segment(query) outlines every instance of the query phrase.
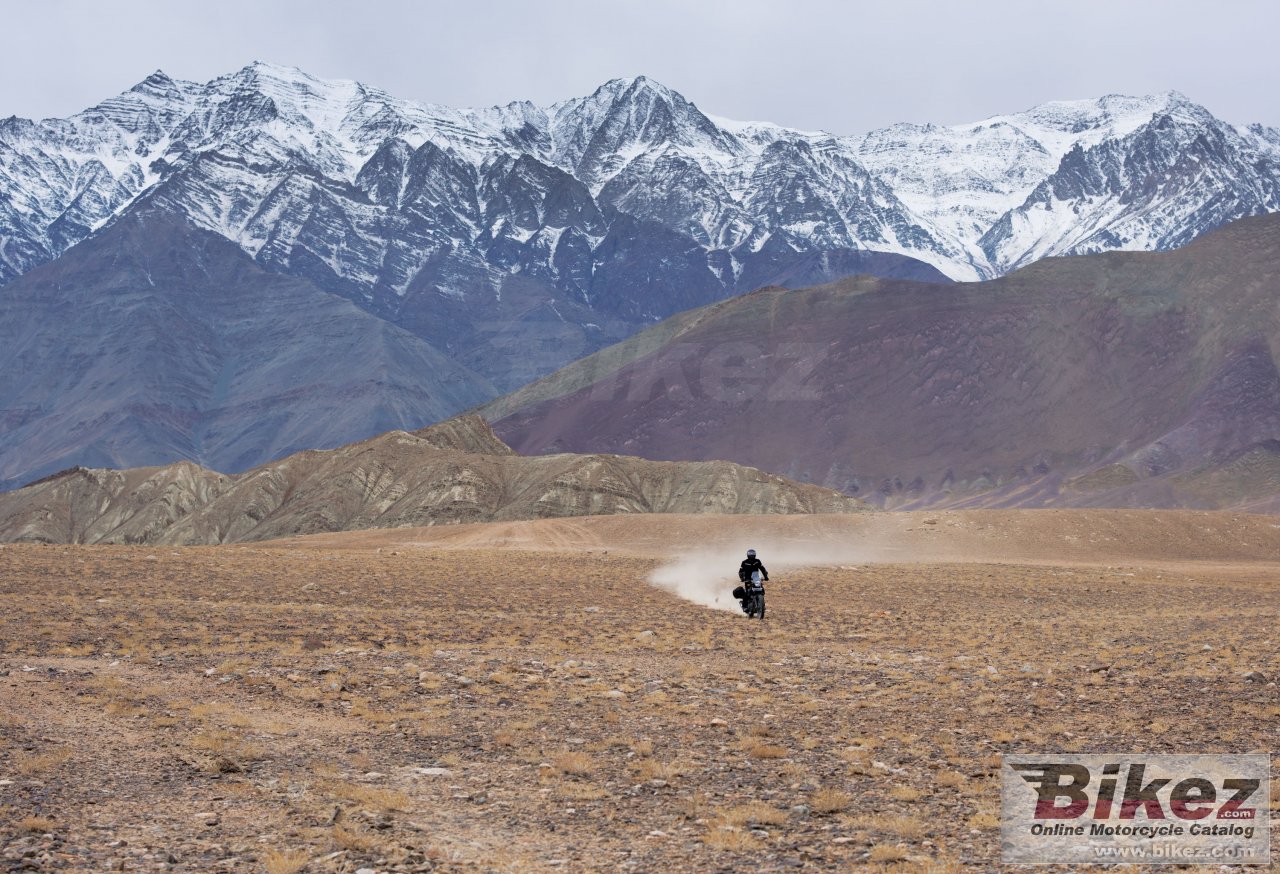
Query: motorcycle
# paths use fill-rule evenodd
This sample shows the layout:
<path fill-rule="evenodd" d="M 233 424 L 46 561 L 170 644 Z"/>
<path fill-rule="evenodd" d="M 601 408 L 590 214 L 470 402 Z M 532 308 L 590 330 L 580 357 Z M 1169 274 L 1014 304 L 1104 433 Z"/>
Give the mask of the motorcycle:
<path fill-rule="evenodd" d="M 765 616 L 765 591 L 760 571 L 753 571 L 750 580 L 744 582 L 742 588 L 741 607 L 748 618 L 758 618 L 762 620 Z"/>

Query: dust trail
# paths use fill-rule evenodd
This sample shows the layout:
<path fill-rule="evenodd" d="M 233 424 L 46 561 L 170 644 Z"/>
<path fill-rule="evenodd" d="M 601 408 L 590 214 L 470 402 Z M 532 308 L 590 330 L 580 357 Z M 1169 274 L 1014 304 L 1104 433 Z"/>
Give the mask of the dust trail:
<path fill-rule="evenodd" d="M 864 538 L 842 542 L 807 540 L 777 540 L 767 536 L 758 538 L 743 537 L 741 544 L 725 544 L 684 553 L 654 570 L 649 577 L 650 584 L 697 604 L 718 610 L 739 611 L 738 602 L 732 596 L 732 590 L 737 584 L 737 570 L 748 548 L 755 548 L 770 574 L 771 580 L 784 583 L 787 572 L 807 567 L 863 564 L 899 558 L 897 549 L 882 543 L 873 543 Z"/>

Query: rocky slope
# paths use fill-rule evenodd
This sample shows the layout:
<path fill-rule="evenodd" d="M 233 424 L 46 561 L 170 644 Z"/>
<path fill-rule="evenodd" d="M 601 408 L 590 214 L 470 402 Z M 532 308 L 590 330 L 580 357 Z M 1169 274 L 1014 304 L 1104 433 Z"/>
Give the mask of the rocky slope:
<path fill-rule="evenodd" d="M 0 496 L 0 540 L 66 543 L 140 543 L 207 544 L 269 539 L 292 535 L 361 529 L 621 513 L 825 513 L 865 510 L 863 502 L 831 491 L 725 462 L 655 462 L 619 456 L 552 455 L 529 458 L 518 456 L 496 438 L 481 418 L 468 416 L 415 432 L 395 431 L 335 450 L 302 452 L 237 476 L 218 474 L 189 463 L 121 471 L 74 468 Z"/>
<path fill-rule="evenodd" d="M 233 473 L 301 449 L 332 447 L 393 428 L 418 427 L 495 396 L 494 387 L 423 340 L 302 279 L 265 272 L 231 242 L 154 208 L 129 214 L 65 254 L 0 288 L 0 486 L 12 486 L 72 465 L 123 467 L 163 464 L 182 458 Z"/>
<path fill-rule="evenodd" d="M 866 278 L 798 291 L 768 289 L 686 313 L 484 408 L 499 435 L 519 451 L 620 451 L 656 458 L 726 458 L 839 489 L 891 507 L 1092 505 L 1274 508 L 1280 495 L 1280 378 L 1274 354 L 1280 347 L 1280 215 L 1242 220 L 1170 253 L 1096 255 L 1048 259 L 992 282 L 944 286 Z"/>

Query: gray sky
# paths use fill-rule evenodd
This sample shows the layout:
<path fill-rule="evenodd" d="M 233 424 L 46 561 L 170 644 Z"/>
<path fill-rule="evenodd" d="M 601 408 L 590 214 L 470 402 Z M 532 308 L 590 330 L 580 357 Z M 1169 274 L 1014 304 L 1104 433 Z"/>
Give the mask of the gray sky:
<path fill-rule="evenodd" d="M 958 123 L 1025 108 L 1047 100 L 1179 90 L 1228 121 L 1280 124 L 1280 66 L 1275 39 L 1280 30 L 1280 0 L 884 0 L 683 0 L 474 0 L 455 2 L 296 0 L 0 0 L 0 116 L 64 116 L 126 89 L 158 67 L 176 77 L 203 81 L 257 59 L 295 66 L 322 77 L 363 80 L 405 98 L 458 106 L 483 106 L 526 98 L 542 104 L 587 93 L 609 78 L 643 73 L 679 91 L 712 115 L 852 134 L 899 121 Z"/>

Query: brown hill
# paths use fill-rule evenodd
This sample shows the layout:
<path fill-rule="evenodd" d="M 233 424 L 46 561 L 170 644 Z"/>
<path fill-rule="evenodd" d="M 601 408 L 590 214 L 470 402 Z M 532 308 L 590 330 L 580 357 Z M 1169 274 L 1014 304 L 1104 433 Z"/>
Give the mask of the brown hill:
<path fill-rule="evenodd" d="M 1280 215 L 1267 215 L 1226 226 L 1178 251 L 1051 258 L 996 281 L 945 286 L 866 277 L 797 291 L 772 288 L 683 314 L 481 409 L 516 451 L 621 451 L 664 460 L 726 458 L 841 490 L 892 507 L 1079 505 L 1273 509 L 1280 503 L 1280 375 L 1273 354 L 1280 342 Z"/>
<path fill-rule="evenodd" d="M 122 471 L 74 468 L 0 496 L 0 541 L 211 544 L 346 530 L 621 513 L 831 513 L 866 509 L 860 500 L 727 462 L 657 462 L 611 455 L 586 456 L 566 454 L 525 458 L 512 453 L 478 416 L 468 416 L 415 432 L 394 431 L 334 450 L 302 452 L 236 476 L 217 474 L 190 463 Z"/>

